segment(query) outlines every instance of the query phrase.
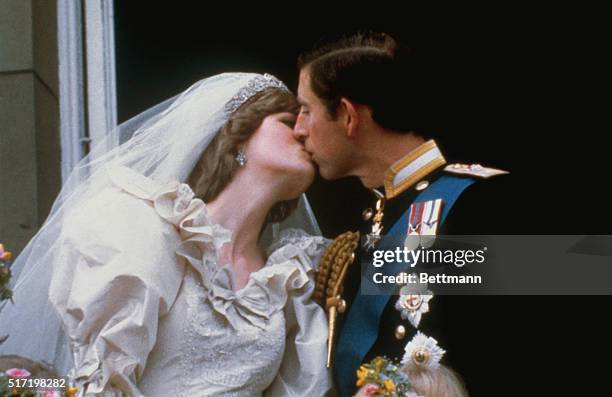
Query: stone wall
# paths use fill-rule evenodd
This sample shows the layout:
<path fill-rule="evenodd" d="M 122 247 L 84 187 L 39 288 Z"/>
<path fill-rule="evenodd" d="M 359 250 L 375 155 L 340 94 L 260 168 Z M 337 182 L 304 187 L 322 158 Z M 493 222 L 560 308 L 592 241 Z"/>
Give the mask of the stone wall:
<path fill-rule="evenodd" d="M 15 253 L 19 252 L 44 221 L 61 186 L 60 164 L 61 160 L 59 126 L 57 26 L 57 0 L 0 0 L 0 241 Z"/>

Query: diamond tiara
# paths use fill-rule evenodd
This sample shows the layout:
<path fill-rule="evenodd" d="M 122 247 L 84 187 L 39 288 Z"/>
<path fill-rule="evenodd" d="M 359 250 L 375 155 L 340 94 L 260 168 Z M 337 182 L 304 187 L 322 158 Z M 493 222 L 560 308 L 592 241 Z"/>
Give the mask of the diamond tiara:
<path fill-rule="evenodd" d="M 278 88 L 290 92 L 290 90 L 286 87 L 284 83 L 272 75 L 266 73 L 262 75 L 257 75 L 248 81 L 246 85 L 239 90 L 225 105 L 225 110 L 230 114 L 234 112 L 252 97 L 262 91 L 269 88 Z"/>

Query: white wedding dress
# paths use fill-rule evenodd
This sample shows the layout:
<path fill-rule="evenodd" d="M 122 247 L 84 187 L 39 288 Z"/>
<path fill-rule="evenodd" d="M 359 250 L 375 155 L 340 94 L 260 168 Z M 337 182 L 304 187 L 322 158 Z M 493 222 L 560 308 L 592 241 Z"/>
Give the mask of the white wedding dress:
<path fill-rule="evenodd" d="M 313 275 L 320 256 L 329 241 L 321 237 L 313 237 L 295 229 L 287 231 L 269 248 L 266 266 L 251 274 L 246 287 L 233 291 L 231 270 L 216 263 L 216 249 L 230 239 L 230 232 L 208 220 L 205 203 L 194 197 L 189 185 L 176 183 L 164 187 L 124 167 L 114 167 L 107 170 L 115 186 L 104 190 L 95 198 L 70 215 L 62 231 L 61 250 L 50 288 L 51 300 L 59 312 L 71 342 L 75 363 L 72 375 L 85 395 L 122 396 L 323 396 L 330 387 L 330 377 L 325 365 L 327 334 L 327 322 L 324 310 L 310 299 L 314 286 Z"/>

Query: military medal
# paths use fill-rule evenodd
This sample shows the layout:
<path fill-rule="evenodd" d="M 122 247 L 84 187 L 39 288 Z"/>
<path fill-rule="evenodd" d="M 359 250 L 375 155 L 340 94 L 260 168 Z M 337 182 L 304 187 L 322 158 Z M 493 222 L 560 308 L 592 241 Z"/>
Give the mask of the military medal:
<path fill-rule="evenodd" d="M 363 245 L 364 249 L 369 250 L 367 251 L 374 249 L 376 245 L 382 238 L 381 233 L 383 229 L 382 222 L 384 214 L 385 197 L 382 193 L 375 189 L 372 189 L 372 192 L 377 196 L 376 211 L 373 217 L 373 223 L 372 228 L 370 233 L 366 235 L 366 239 Z M 371 210 L 370 210 L 368 218 L 372 217 Z M 366 217 L 366 213 L 367 209 L 364 213 L 364 218 Z"/>
<path fill-rule="evenodd" d="M 366 240 L 363 244 L 363 247 L 368 251 L 373 250 L 379 241 L 380 241 L 381 237 L 379 234 L 370 233 L 365 236 Z"/>
<path fill-rule="evenodd" d="M 440 362 L 446 351 L 439 347 L 436 339 L 427 336 L 418 331 L 411 341 L 405 346 L 405 353 L 401 361 L 401 364 L 407 366 L 415 366 L 418 368 L 426 368 L 432 370 L 439 368 Z"/>
<path fill-rule="evenodd" d="M 416 293 L 407 288 L 401 288 L 400 295 L 395 305 L 396 310 L 400 311 L 402 319 L 410 321 L 409 322 L 417 329 L 423 315 L 429 311 L 429 301 L 434 297 L 433 292 L 426 290 L 423 294 Z"/>
<path fill-rule="evenodd" d="M 411 250 L 417 249 L 419 245 L 425 248 L 431 247 L 434 243 L 441 215 L 443 203 L 443 199 L 435 199 L 411 204 L 408 220 L 407 235 L 404 243 L 405 247 Z"/>

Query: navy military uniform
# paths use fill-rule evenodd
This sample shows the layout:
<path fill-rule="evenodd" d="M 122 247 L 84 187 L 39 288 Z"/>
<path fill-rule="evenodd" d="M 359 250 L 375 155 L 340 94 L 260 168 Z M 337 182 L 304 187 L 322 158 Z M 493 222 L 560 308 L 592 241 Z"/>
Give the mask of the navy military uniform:
<path fill-rule="evenodd" d="M 505 177 L 496 177 L 507 172 L 474 165 L 448 164 L 433 140 L 425 143 L 394 164 L 387 173 L 385 180 L 385 190 L 386 202 L 382 222 L 383 230 L 389 232 L 392 228 L 407 233 L 407 218 L 411 204 L 441 198 L 443 202 L 442 218 L 438 234 L 482 234 L 494 231 L 485 224 L 491 222 L 503 223 L 499 216 L 493 217 L 487 213 L 485 203 L 501 193 L 498 181 L 503 181 Z M 332 363 L 335 381 L 340 397 L 351 396 L 356 392 L 356 371 L 360 365 L 378 356 L 400 359 L 404 352 L 404 347 L 417 330 L 411 323 L 402 318 L 400 310 L 396 309 L 397 296 L 373 296 L 360 294 L 361 266 L 350 266 L 343 282 L 344 289 L 342 295 L 347 310 L 338 320 L 336 347 Z M 482 308 L 475 307 L 474 300 L 463 296 L 434 296 L 429 303 L 430 311 L 423 314 L 418 326 L 418 330 L 439 340 L 440 346 L 449 352 L 445 362 L 462 374 L 469 370 L 468 352 L 458 352 L 469 336 L 468 329 L 475 325 L 469 323 L 468 316 L 486 314 L 485 301 L 481 298 Z M 370 224 L 365 224 L 361 235 L 369 233 Z M 464 306 L 469 299 L 469 308 Z M 477 313 L 481 308 L 485 313 Z"/>

